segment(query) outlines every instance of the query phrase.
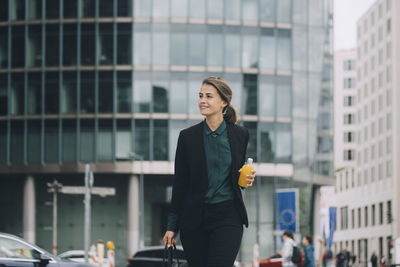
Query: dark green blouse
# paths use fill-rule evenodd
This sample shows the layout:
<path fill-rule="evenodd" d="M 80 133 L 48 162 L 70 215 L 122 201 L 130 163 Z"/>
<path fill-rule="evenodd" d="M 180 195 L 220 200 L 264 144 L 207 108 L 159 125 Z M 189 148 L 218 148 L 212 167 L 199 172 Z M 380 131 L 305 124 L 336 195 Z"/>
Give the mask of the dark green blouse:
<path fill-rule="evenodd" d="M 233 199 L 234 195 L 232 186 L 230 182 L 230 176 L 232 159 L 226 125 L 225 121 L 223 121 L 219 128 L 212 132 L 204 119 L 203 124 L 203 135 L 208 177 L 208 190 L 205 196 L 205 203 L 210 204 L 214 204 Z M 176 232 L 178 228 L 177 225 L 177 215 L 171 212 L 168 217 L 168 221 L 167 230 Z"/>

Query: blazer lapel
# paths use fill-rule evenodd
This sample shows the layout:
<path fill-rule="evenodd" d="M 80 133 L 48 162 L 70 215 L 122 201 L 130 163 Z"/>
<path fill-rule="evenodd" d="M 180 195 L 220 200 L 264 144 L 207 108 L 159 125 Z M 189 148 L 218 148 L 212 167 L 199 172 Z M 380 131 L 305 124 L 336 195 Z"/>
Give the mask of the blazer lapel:
<path fill-rule="evenodd" d="M 204 122 L 199 123 L 197 128 L 195 132 L 196 132 L 196 135 L 193 141 L 198 140 L 198 148 L 194 148 L 197 149 L 199 157 L 199 161 L 198 163 L 202 172 L 202 176 L 201 174 L 202 180 L 202 184 L 204 192 L 206 192 L 208 188 L 208 173 L 207 168 L 205 151 L 204 144 L 204 138 L 203 134 L 204 124 L 206 122 L 202 121 Z"/>

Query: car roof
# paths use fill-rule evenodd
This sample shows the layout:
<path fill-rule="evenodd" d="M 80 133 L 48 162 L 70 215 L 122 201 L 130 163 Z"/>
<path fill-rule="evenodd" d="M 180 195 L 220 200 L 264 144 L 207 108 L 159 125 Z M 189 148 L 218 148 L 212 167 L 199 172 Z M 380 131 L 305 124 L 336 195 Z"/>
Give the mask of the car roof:
<path fill-rule="evenodd" d="M 138 250 L 136 252 L 150 251 L 153 250 L 164 250 L 165 248 L 165 246 L 147 246 L 149 247 L 145 247 Z M 179 250 L 183 250 L 182 246 L 179 246 L 179 245 L 175 247 Z"/>

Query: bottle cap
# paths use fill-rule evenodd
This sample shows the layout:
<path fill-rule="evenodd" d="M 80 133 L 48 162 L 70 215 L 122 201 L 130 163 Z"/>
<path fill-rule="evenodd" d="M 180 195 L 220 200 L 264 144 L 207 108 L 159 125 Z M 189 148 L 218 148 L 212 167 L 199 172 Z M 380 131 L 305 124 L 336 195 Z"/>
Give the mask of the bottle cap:
<path fill-rule="evenodd" d="M 252 158 L 248 158 L 247 162 L 250 166 L 251 164 L 252 166 L 253 160 Z"/>

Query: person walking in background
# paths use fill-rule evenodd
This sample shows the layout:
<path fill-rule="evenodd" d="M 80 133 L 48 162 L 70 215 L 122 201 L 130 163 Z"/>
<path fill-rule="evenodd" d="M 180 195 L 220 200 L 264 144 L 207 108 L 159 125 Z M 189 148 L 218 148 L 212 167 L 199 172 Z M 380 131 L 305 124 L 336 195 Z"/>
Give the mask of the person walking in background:
<path fill-rule="evenodd" d="M 352 266 L 355 266 L 356 264 L 357 257 L 355 253 L 353 252 L 351 256 L 351 260 Z"/>
<path fill-rule="evenodd" d="M 340 251 L 336 256 L 336 266 L 339 267 L 345 267 L 345 256 L 344 251 Z"/>
<path fill-rule="evenodd" d="M 303 267 L 314 267 L 316 266 L 315 262 L 314 253 L 314 249 L 312 245 L 312 238 L 309 236 L 305 236 L 304 238 L 303 236 L 302 242 L 305 248 L 304 252 L 305 252 L 304 262 Z"/>
<path fill-rule="evenodd" d="M 377 267 L 378 261 L 378 259 L 375 252 L 373 252 L 371 258 L 370 257 L 371 267 Z"/>
<path fill-rule="evenodd" d="M 279 253 L 282 257 L 282 266 L 285 267 L 292 267 L 297 266 L 292 262 L 293 248 L 295 245 L 296 247 L 296 244 L 294 240 L 294 235 L 292 231 L 284 231 L 283 236 L 284 243 L 283 246 L 282 251 Z"/>
<path fill-rule="evenodd" d="M 344 248 L 343 250 L 344 260 L 344 267 L 349 267 L 351 262 L 350 263 L 351 258 L 351 254 L 350 253 L 347 249 L 348 248 Z"/>
<path fill-rule="evenodd" d="M 199 94 L 198 105 L 201 114 L 205 116 L 205 120 L 180 132 L 175 157 L 175 172 L 170 212 L 168 218 L 167 230 L 163 238 L 164 244 L 170 246 L 176 243 L 174 237 L 179 230 L 184 251 L 190 267 L 223 266 L 232 266 L 239 250 L 243 233 L 243 225 L 248 226 L 248 219 L 238 181 L 241 168 L 245 160 L 247 146 L 249 139 L 249 133 L 247 129 L 236 124 L 238 115 L 231 103 L 232 97 L 232 90 L 224 79 L 217 77 L 210 77 L 203 80 Z M 247 175 L 247 186 L 252 186 L 255 176 L 254 169 L 251 175 Z"/>
<path fill-rule="evenodd" d="M 380 267 L 385 267 L 386 265 L 386 260 L 384 255 L 382 255 L 380 259 Z"/>

